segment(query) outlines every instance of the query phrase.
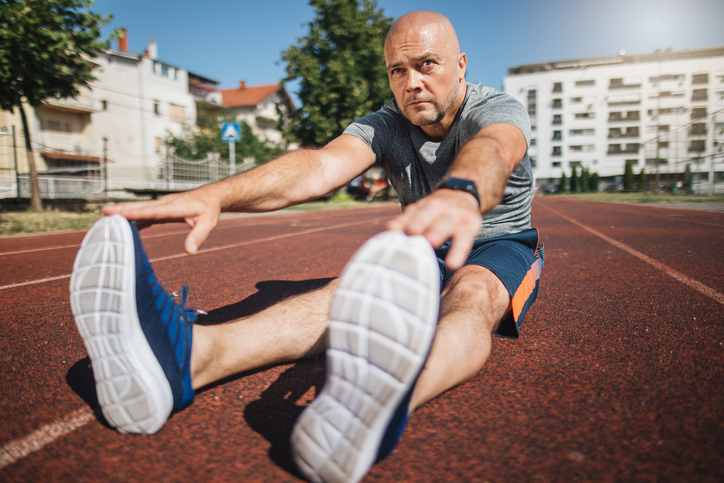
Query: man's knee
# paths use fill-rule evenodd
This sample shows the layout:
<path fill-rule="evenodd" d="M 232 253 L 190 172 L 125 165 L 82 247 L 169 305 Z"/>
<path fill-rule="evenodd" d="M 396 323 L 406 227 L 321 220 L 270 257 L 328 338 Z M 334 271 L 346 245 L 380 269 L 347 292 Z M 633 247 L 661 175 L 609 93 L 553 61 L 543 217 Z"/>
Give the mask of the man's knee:
<path fill-rule="evenodd" d="M 491 332 L 508 310 L 510 305 L 510 297 L 505 286 L 493 272 L 486 268 L 475 265 L 469 265 L 460 269 L 453 275 L 443 291 L 441 297 L 441 316 L 451 312 L 460 311 L 477 313 Z"/>

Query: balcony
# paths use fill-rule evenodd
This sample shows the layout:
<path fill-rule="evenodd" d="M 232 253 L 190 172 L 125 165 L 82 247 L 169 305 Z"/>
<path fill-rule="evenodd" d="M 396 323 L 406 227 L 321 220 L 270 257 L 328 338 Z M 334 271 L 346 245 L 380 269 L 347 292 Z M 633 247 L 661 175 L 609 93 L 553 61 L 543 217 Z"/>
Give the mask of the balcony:
<path fill-rule="evenodd" d="M 609 129 L 608 137 L 609 139 L 620 138 L 638 138 L 640 136 L 638 127 L 634 127 L 632 128 L 626 128 L 625 131 L 620 128 Z"/>
<path fill-rule="evenodd" d="M 641 96 L 637 94 L 632 95 L 626 95 L 612 96 L 608 98 L 608 105 L 612 106 L 621 105 L 632 105 L 641 103 Z"/>
<path fill-rule="evenodd" d="M 641 87 L 641 81 L 634 79 L 626 79 L 618 78 L 616 79 L 610 79 L 609 90 L 623 89 L 627 89 L 629 88 L 633 89 Z"/>
<path fill-rule="evenodd" d="M 553 109 L 561 109 L 563 106 L 562 100 L 560 99 L 553 99 L 552 106 Z"/>
<path fill-rule="evenodd" d="M 101 109 L 100 102 L 82 95 L 77 98 L 62 98 L 58 99 L 54 98 L 49 98 L 43 101 L 43 105 L 48 108 L 61 110 L 61 111 L 81 113 L 90 113 L 99 112 Z"/>
<path fill-rule="evenodd" d="M 609 145 L 607 153 L 611 155 L 626 154 L 638 154 L 640 145 L 636 143 L 634 144 L 626 144 L 624 148 L 623 148 L 618 144 Z"/>
<path fill-rule="evenodd" d="M 619 112 L 613 112 L 609 114 L 608 122 L 619 122 L 640 121 L 640 113 L 637 111 L 630 111 L 632 112 L 627 112 L 625 116 Z"/>
<path fill-rule="evenodd" d="M 689 135 L 692 136 L 706 136 L 707 133 L 706 124 L 702 123 L 696 123 L 691 126 L 689 130 Z"/>
<path fill-rule="evenodd" d="M 707 150 L 706 149 L 705 142 L 704 140 L 694 140 L 696 141 L 691 141 L 690 146 L 688 149 L 688 152 L 693 153 L 702 153 Z"/>

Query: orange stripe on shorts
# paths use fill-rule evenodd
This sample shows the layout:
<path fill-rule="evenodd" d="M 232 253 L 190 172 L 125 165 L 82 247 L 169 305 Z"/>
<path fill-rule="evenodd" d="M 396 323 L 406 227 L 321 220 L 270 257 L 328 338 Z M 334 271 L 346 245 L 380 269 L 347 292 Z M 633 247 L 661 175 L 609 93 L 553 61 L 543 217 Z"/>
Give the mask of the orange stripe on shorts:
<path fill-rule="evenodd" d="M 522 282 L 516 291 L 512 301 L 514 319 L 517 321 L 528 299 L 533 292 L 540 277 L 541 273 L 541 259 L 537 258 L 527 273 Z"/>

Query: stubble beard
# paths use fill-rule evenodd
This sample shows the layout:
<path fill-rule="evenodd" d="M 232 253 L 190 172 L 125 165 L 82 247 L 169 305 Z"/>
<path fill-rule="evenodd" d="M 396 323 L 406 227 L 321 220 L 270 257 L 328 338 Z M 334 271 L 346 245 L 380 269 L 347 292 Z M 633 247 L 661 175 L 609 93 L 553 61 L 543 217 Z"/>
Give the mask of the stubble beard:
<path fill-rule="evenodd" d="M 428 98 L 424 97 L 418 97 L 414 95 L 405 100 L 405 115 L 412 124 L 419 127 L 431 125 L 440 122 L 455 101 L 459 92 L 460 86 L 457 82 L 450 93 L 441 103 L 433 97 Z M 421 112 L 413 113 L 409 112 L 408 103 L 418 101 L 426 101 L 432 103 L 433 111 L 426 110 Z"/>

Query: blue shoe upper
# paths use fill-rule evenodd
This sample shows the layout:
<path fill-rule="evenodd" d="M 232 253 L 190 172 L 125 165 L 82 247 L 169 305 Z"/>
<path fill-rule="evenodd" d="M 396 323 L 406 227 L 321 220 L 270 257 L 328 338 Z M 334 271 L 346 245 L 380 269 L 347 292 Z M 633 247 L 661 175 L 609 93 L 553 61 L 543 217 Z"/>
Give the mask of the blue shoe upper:
<path fill-rule="evenodd" d="M 172 295 L 168 294 L 158 281 L 152 269 L 139 235 L 138 230 L 134 223 L 130 223 L 133 234 L 135 251 L 136 293 L 136 301 L 138 317 L 143 331 L 171 386 L 174 402 L 173 410 L 177 411 L 189 405 L 193 400 L 195 394 L 191 384 L 190 367 L 192 340 L 192 326 L 197 317 L 194 309 L 184 308 L 189 288 L 185 286 L 180 306 L 176 303 Z"/>

